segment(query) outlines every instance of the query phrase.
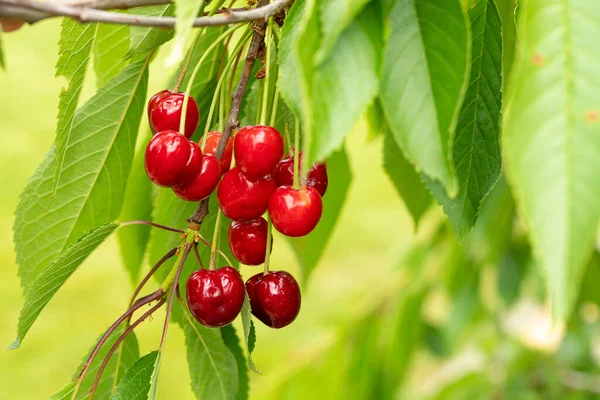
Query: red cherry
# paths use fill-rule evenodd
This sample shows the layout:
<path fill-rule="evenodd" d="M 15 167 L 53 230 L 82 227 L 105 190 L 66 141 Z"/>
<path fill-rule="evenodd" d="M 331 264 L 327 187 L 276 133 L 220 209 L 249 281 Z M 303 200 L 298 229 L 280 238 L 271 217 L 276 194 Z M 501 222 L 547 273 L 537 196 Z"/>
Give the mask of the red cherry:
<path fill-rule="evenodd" d="M 199 174 L 196 177 L 193 181 L 187 184 L 175 187 L 173 190 L 177 196 L 187 201 L 199 201 L 209 196 L 214 191 L 218 184 L 221 176 L 219 160 L 212 154 L 204 154 L 202 158 L 202 162 Z"/>
<path fill-rule="evenodd" d="M 225 216 L 234 220 L 249 220 L 257 218 L 266 212 L 270 195 L 276 188 L 276 184 L 270 175 L 257 179 L 252 179 L 243 174 L 239 168 L 235 167 L 224 175 L 218 188 L 217 193 L 218 202 Z"/>
<path fill-rule="evenodd" d="M 261 321 L 268 326 L 274 328 L 281 328 L 286 326 L 295 320 L 300 310 L 301 304 L 301 292 L 298 284 L 290 273 L 283 271 L 276 271 L 264 275 L 262 272 L 250 278 L 246 283 L 246 290 L 250 298 L 252 313 Z"/>
<path fill-rule="evenodd" d="M 221 132 L 212 131 L 207 133 L 206 141 L 204 145 L 204 154 L 211 154 L 216 155 L 216 151 L 222 134 Z M 223 154 L 221 158 L 221 173 L 223 174 L 229 171 L 231 163 L 232 158 L 233 146 L 233 141 L 230 136 L 227 143 Z"/>
<path fill-rule="evenodd" d="M 232 221 L 228 233 L 229 244 L 233 254 L 238 261 L 246 265 L 257 265 L 261 264 L 265 261 L 268 226 L 267 222 L 263 217 L 249 221 Z M 271 243 L 271 251 L 272 249 L 272 241 Z"/>
<path fill-rule="evenodd" d="M 150 121 L 151 119 L 151 113 L 154 108 L 158 102 L 158 101 L 162 99 L 166 96 L 172 93 L 177 93 L 167 89 L 165 89 L 153 95 L 148 102 L 147 111 L 148 120 Z M 157 133 L 155 132 L 153 131 L 153 133 Z"/>
<path fill-rule="evenodd" d="M 313 187 L 318 191 L 321 196 L 325 195 L 328 185 L 328 179 L 326 167 L 325 163 L 315 163 L 308 173 L 305 185 Z M 274 170 L 273 175 L 279 187 L 280 186 L 293 186 L 294 160 L 293 155 L 292 155 L 278 163 Z M 299 166 L 301 166 L 302 160 L 302 151 L 299 154 Z"/>
<path fill-rule="evenodd" d="M 229 266 L 214 270 L 201 269 L 194 272 L 188 279 L 186 286 L 187 301 L 189 309 L 196 319 L 202 324 L 209 327 L 222 327 L 232 322 L 240 312 L 244 301 L 244 284 L 241 276 L 238 271 Z"/>
<path fill-rule="evenodd" d="M 172 187 L 184 184 L 195 179 L 200 169 L 203 157 L 199 146 L 195 143 L 190 141 L 176 131 L 162 131 L 155 135 L 150 141 L 146 149 L 145 158 L 145 167 L 147 174 L 151 181 L 160 186 L 168 187 Z"/>
<path fill-rule="evenodd" d="M 237 165 L 243 173 L 252 178 L 259 178 L 268 174 L 271 172 L 283 155 L 283 140 L 280 133 L 275 129 L 269 126 L 249 126 L 241 128 L 235 137 L 234 148 L 234 154 Z"/>
<path fill-rule="evenodd" d="M 322 200 L 317 190 L 309 186 L 296 190 L 289 186 L 279 186 L 269 198 L 268 207 L 269 213 L 274 227 L 280 232 L 287 236 L 294 237 L 299 237 L 304 236 L 311 232 L 317 225 L 322 215 Z"/>
<path fill-rule="evenodd" d="M 151 129 L 153 133 L 159 132 L 165 130 L 170 130 L 179 131 L 181 112 L 185 95 L 184 93 L 180 92 L 177 93 L 171 92 L 164 94 L 164 91 L 156 94 L 150 101 L 149 105 L 154 104 L 149 111 L 149 120 Z M 193 98 L 189 96 L 187 107 L 185 126 L 185 137 L 191 138 L 197 126 L 199 118 L 199 110 L 197 104 Z"/>

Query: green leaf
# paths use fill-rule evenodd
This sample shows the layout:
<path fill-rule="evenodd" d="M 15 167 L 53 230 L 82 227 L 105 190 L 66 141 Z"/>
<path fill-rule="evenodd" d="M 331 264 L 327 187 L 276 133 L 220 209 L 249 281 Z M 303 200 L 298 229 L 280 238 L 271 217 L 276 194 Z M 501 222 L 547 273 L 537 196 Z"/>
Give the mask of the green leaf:
<path fill-rule="evenodd" d="M 175 10 L 175 16 L 176 20 L 175 25 L 175 33 L 173 47 L 167 61 L 168 65 L 175 65 L 183 60 L 184 54 L 185 46 L 192 32 L 193 21 L 197 17 L 204 7 L 205 3 L 205 0 L 174 0 Z"/>
<path fill-rule="evenodd" d="M 171 39 L 173 35 L 173 30 L 171 29 L 135 26 L 130 26 L 130 42 L 126 57 L 129 58 L 134 56 L 148 53 Z M 135 9 L 135 14 L 140 15 L 158 17 L 169 17 L 174 15 L 174 7 L 171 3 L 166 5 L 160 5 L 141 7 Z"/>
<path fill-rule="evenodd" d="M 237 395 L 239 386 L 237 366 L 235 358 L 224 342 L 219 330 L 204 327 L 188 317 L 185 321 L 184 330 L 186 341 L 188 363 L 190 372 L 192 389 L 197 399 L 235 399 Z"/>
<path fill-rule="evenodd" d="M 352 178 L 348 158 L 345 151 L 337 151 L 330 156 L 327 160 L 327 167 L 328 175 L 336 178 L 330 180 L 328 189 L 323 199 L 323 210 L 322 217 L 318 225 L 311 233 L 304 237 L 298 238 L 288 238 L 301 265 L 304 281 L 306 281 L 318 262 L 325 249 L 329 239 L 334 229 L 337 220 L 342 210 L 350 184 Z"/>
<path fill-rule="evenodd" d="M 137 339 L 132 331 L 123 341 L 117 352 L 115 352 L 106 366 L 95 392 L 95 398 L 100 399 L 109 399 L 115 388 L 127 370 L 139 357 L 139 347 Z M 108 338 L 89 367 L 85 377 L 79 390 L 77 396 L 77 400 L 89 398 L 89 391 L 95 379 L 97 373 L 108 352 L 126 328 L 122 326 L 114 331 Z M 77 382 L 71 382 L 51 396 L 49 400 L 71 399 Z M 86 360 L 92 349 L 86 355 L 86 356 L 75 372 L 73 379 L 77 378 Z"/>
<path fill-rule="evenodd" d="M 59 44 L 59 56 L 56 66 L 56 77 L 62 76 L 67 79 L 69 83 L 67 88 L 60 91 L 55 142 L 56 148 L 54 172 L 54 181 L 52 187 L 52 198 L 57 194 L 60 174 L 66 158 L 67 146 L 70 138 L 76 110 L 83 86 L 88 65 L 99 24 L 82 24 L 70 18 L 63 18 Z"/>
<path fill-rule="evenodd" d="M 239 400 L 247 400 L 249 395 L 249 382 L 248 371 L 245 358 L 244 357 L 244 353 L 240 345 L 240 341 L 237 335 L 234 327 L 230 324 L 220 329 L 223 340 L 228 349 L 230 350 L 236 360 L 239 385 L 238 391 L 236 399 Z"/>
<path fill-rule="evenodd" d="M 371 0 L 331 0 L 329 1 L 319 2 L 321 21 L 321 25 L 323 33 L 323 37 L 321 45 L 316 57 L 319 64 L 326 59 L 335 45 L 343 30 L 347 28 L 364 7 Z"/>
<path fill-rule="evenodd" d="M 152 369 L 152 373 L 150 377 L 149 384 L 149 389 L 147 393 L 147 399 L 150 400 L 156 400 L 158 392 L 158 380 L 160 369 L 162 358 L 162 352 L 163 351 L 159 350 L 155 361 Z M 144 385 L 146 381 L 144 377 L 143 381 Z M 140 394 L 144 393 L 143 389 Z"/>
<path fill-rule="evenodd" d="M 17 337 L 15 341 L 8 349 L 14 349 L 18 348 L 28 331 L 43 309 L 50 300 L 71 275 L 94 250 L 111 234 L 120 226 L 116 223 L 110 223 L 97 228 L 82 237 L 62 252 L 31 284 L 30 288 L 25 294 L 24 304 L 20 315 L 18 324 Z"/>
<path fill-rule="evenodd" d="M 102 87 L 111 79 L 116 76 L 127 63 L 125 56 L 129 47 L 129 42 L 130 30 L 128 25 L 99 24 L 96 39 L 94 43 L 94 69 L 96 74 L 98 87 Z"/>
<path fill-rule="evenodd" d="M 502 37 L 500 17 L 493 0 L 479 0 L 469 11 L 473 41 L 472 46 L 473 55 L 470 80 L 456 127 L 456 134 L 453 145 L 453 162 L 459 185 L 458 195 L 454 198 L 450 197 L 440 183 L 426 178 L 427 185 L 448 216 L 457 237 L 460 241 L 476 222 L 482 201 L 498 180 L 501 168 L 500 129 L 502 94 Z"/>
<path fill-rule="evenodd" d="M 567 320 L 577 296 L 586 264 L 593 251 L 600 214 L 600 183 L 597 173 L 600 162 L 600 143 L 597 94 L 600 89 L 600 81 L 595 68 L 600 62 L 600 48 L 596 42 L 600 35 L 600 10 L 594 0 L 574 1 L 539 0 L 520 4 L 519 29 L 520 40 L 510 83 L 510 102 L 506 108 L 504 142 L 507 177 L 528 228 L 535 256 L 545 273 L 554 316 L 559 320 Z"/>
<path fill-rule="evenodd" d="M 1 69 L 6 70 L 6 66 L 4 54 L 2 36 L 2 32 L 0 32 L 0 67 Z"/>
<path fill-rule="evenodd" d="M 345 137 L 352 129 L 355 123 L 366 110 L 378 92 L 380 63 L 382 46 L 382 36 L 379 10 L 374 7 L 368 7 L 361 14 L 339 37 L 329 57 L 317 69 L 314 78 L 312 98 L 314 113 L 312 119 L 317 130 L 313 132 L 305 129 L 305 135 L 312 134 L 310 156 L 311 161 L 324 159 L 335 150 L 341 147 Z M 329 1 L 321 4 L 330 4 Z"/>
<path fill-rule="evenodd" d="M 386 172 L 398 193 L 403 200 L 414 221 L 415 229 L 417 229 L 421 218 L 431 205 L 432 198 L 421 179 L 420 175 L 416 173 L 415 169 L 406 159 L 394 139 L 390 131 L 387 127 L 384 131 L 383 165 Z"/>
<path fill-rule="evenodd" d="M 517 0 L 496 0 L 496 4 L 502 21 L 503 61 L 504 78 L 509 76 L 514 58 L 514 53 L 517 41 L 516 20 Z"/>
<path fill-rule="evenodd" d="M 152 207 L 153 202 L 152 183 L 147 177 L 144 166 L 145 146 L 141 146 L 137 151 L 135 155 L 124 198 L 123 205 L 119 218 L 121 221 L 144 220 L 148 221 L 151 220 Z M 150 235 L 150 227 L 146 225 L 133 225 L 118 231 L 117 234 L 121 255 L 133 284 L 137 281 L 144 259 L 146 248 Z M 145 143 L 150 139 L 150 131 L 144 135 L 142 142 Z"/>
<path fill-rule="evenodd" d="M 252 323 L 251 314 L 251 309 L 249 296 L 246 292 L 245 294 L 244 302 L 242 307 L 241 314 L 243 328 L 244 334 L 244 338 L 247 351 L 248 367 L 253 371 L 257 373 L 261 373 L 257 369 L 252 358 L 251 354 L 255 344 L 250 345 L 250 337 L 252 331 L 253 335 L 253 340 L 256 340 L 254 327 Z"/>
<path fill-rule="evenodd" d="M 65 152 L 58 177 L 56 195 L 52 197 L 55 167 L 59 168 L 52 149 L 34 174 L 21 196 L 21 200 L 17 208 L 14 229 L 14 240 L 22 285 L 26 290 L 38 276 L 68 245 L 93 228 L 116 219 L 121 210 L 125 188 L 130 171 L 136 137 L 141 117 L 144 113 L 147 81 L 147 63 L 137 62 L 127 67 L 96 94 L 77 112 L 73 126 L 65 145 Z"/>
<path fill-rule="evenodd" d="M 458 187 L 451 154 L 455 125 L 462 102 L 469 72 L 470 37 L 468 25 L 459 0 L 396 0 L 387 23 L 391 30 L 384 54 L 381 88 L 381 102 L 394 137 L 406 157 L 418 170 L 441 182 L 452 197 L 456 194 Z"/>
<path fill-rule="evenodd" d="M 111 400 L 144 400 L 148 399 L 148 395 L 150 388 L 150 379 L 154 369 L 154 366 L 158 356 L 158 351 L 154 351 L 140 358 L 127 370 L 123 378 L 116 388 L 115 394 L 111 397 Z"/>
<path fill-rule="evenodd" d="M 365 118 L 369 129 L 368 134 L 368 139 L 370 140 L 374 139 L 385 132 L 386 129 L 389 130 L 381 104 L 379 98 L 376 98 L 368 107 L 365 113 Z"/>

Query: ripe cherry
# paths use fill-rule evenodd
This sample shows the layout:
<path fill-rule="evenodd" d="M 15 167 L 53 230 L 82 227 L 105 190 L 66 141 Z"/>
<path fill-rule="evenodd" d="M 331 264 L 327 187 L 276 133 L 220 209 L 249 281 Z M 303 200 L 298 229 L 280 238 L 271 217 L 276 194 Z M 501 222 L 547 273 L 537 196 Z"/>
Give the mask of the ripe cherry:
<path fill-rule="evenodd" d="M 305 185 L 313 187 L 318 191 L 321 196 L 325 195 L 328 185 L 328 179 L 326 167 L 324 163 L 315 163 L 308 173 Z M 279 187 L 280 186 L 292 186 L 293 182 L 294 166 L 294 157 L 292 155 L 278 163 L 274 170 L 273 175 Z M 301 166 L 302 160 L 302 154 L 300 151 L 299 156 L 299 166 Z"/>
<path fill-rule="evenodd" d="M 204 153 L 216 155 L 216 151 L 222 134 L 221 132 L 212 131 L 207 133 L 206 141 L 204 145 Z M 221 173 L 223 174 L 229 171 L 231 163 L 232 158 L 233 146 L 233 141 L 231 137 L 230 137 L 227 142 L 224 152 L 221 158 Z"/>
<path fill-rule="evenodd" d="M 289 186 L 279 186 L 273 193 L 269 199 L 268 206 L 269 213 L 274 227 L 280 232 L 287 236 L 294 237 L 299 237 L 304 236 L 311 232 L 317 225 L 322 215 L 322 200 L 317 190 L 309 186 L 296 190 Z"/>
<path fill-rule="evenodd" d="M 238 271 L 229 266 L 214 270 L 201 269 L 194 272 L 188 279 L 186 286 L 187 301 L 189 309 L 196 319 L 202 324 L 209 327 L 222 327 L 232 322 L 240 312 L 244 301 L 244 284 L 241 276 Z"/>
<path fill-rule="evenodd" d="M 182 108 L 185 94 L 181 92 L 175 92 L 169 91 L 167 94 L 162 91 L 153 96 L 149 103 L 149 120 L 151 129 L 153 133 L 159 132 L 165 130 L 170 130 L 179 131 Z M 195 131 L 198 123 L 199 115 L 199 110 L 197 104 L 193 98 L 189 96 L 187 107 L 185 126 L 185 136 L 190 139 Z"/>
<path fill-rule="evenodd" d="M 200 171 L 194 180 L 189 183 L 173 188 L 174 193 L 185 201 L 199 201 L 209 196 L 214 191 L 218 184 L 221 176 L 219 160 L 212 154 L 203 154 Z"/>
<path fill-rule="evenodd" d="M 257 318 L 268 326 L 274 328 L 281 328 L 286 326 L 295 320 L 300 310 L 301 304 L 301 292 L 298 284 L 291 274 L 284 271 L 268 272 L 265 276 L 262 272 L 250 278 L 246 283 L 246 290 L 250 299 L 252 312 Z"/>
<path fill-rule="evenodd" d="M 233 254 L 238 261 L 246 265 L 257 265 L 261 264 L 265 261 L 268 226 L 267 222 L 263 217 L 249 221 L 232 221 L 228 233 L 229 244 Z M 271 251 L 272 249 L 272 241 L 271 243 Z"/>
<path fill-rule="evenodd" d="M 147 174 L 151 181 L 160 186 L 168 187 L 172 187 L 184 184 L 194 180 L 200 170 L 202 159 L 202 154 L 199 146 L 195 143 L 190 141 L 176 131 L 161 131 L 152 138 L 147 146 L 145 154 L 145 167 Z"/>
<path fill-rule="evenodd" d="M 283 155 L 283 140 L 280 133 L 275 129 L 269 126 L 249 126 L 241 128 L 235 137 L 234 146 L 234 154 L 237 166 L 249 177 L 254 178 L 259 178 L 271 173 L 274 168 Z"/>
<path fill-rule="evenodd" d="M 272 177 L 268 175 L 258 179 L 252 179 L 243 174 L 239 168 L 235 167 L 224 175 L 218 188 L 217 193 L 218 202 L 225 216 L 234 220 L 249 220 L 257 218 L 266 212 L 270 195 L 276 188 L 276 184 Z"/>

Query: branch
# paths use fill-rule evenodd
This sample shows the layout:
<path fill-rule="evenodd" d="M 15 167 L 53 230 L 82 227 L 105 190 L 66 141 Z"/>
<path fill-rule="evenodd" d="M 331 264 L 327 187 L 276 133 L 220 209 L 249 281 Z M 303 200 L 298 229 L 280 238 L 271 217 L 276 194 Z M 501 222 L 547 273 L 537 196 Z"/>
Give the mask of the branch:
<path fill-rule="evenodd" d="M 264 38 L 264 33 L 266 24 L 266 20 L 261 20 L 256 24 L 256 28 L 249 48 L 247 53 L 243 70 L 235 90 L 232 95 L 232 103 L 230 112 L 216 151 L 215 156 L 220 160 L 225 150 L 226 144 L 230 137 L 233 130 L 239 126 L 239 121 L 238 119 L 242 102 L 251 72 L 258 55 L 259 48 Z M 201 224 L 202 220 L 208 213 L 208 198 L 201 201 L 188 221 L 195 224 Z M 255 10 L 261 10 L 267 7 L 268 0 L 260 0 L 260 7 Z M 274 5 L 278 0 L 269 5 Z"/>
<path fill-rule="evenodd" d="M 59 2 L 55 1 L 42 2 L 34 0 L 0 0 L 0 18 L 17 19 L 24 20 L 31 24 L 45 19 L 64 16 L 72 18 L 80 22 L 96 22 L 125 25 L 172 28 L 175 26 L 175 17 L 157 17 L 117 13 L 97 8 L 129 8 L 147 5 L 152 5 L 170 3 L 166 0 L 101 0 L 95 3 L 89 0 L 82 1 L 83 6 L 79 6 L 74 3 Z M 226 9 L 220 15 L 199 17 L 194 20 L 193 27 L 217 26 L 254 21 L 264 21 L 273 15 L 282 11 L 293 0 L 274 0 L 270 5 L 261 0 L 261 7 L 247 10 Z"/>

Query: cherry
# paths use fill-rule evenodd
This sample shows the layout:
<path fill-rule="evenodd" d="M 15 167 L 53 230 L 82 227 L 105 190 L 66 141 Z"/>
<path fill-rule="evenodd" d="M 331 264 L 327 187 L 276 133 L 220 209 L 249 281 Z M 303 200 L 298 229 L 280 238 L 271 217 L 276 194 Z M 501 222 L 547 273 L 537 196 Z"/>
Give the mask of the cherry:
<path fill-rule="evenodd" d="M 177 196 L 187 201 L 199 201 L 209 196 L 214 191 L 218 184 L 221 176 L 219 160 L 212 154 L 203 154 L 200 171 L 194 180 L 189 183 L 173 188 L 173 190 Z"/>
<path fill-rule="evenodd" d="M 207 133 L 206 141 L 204 145 L 204 153 L 216 155 L 216 151 L 222 134 L 221 132 L 212 131 Z M 233 141 L 231 137 L 227 141 L 224 152 L 221 158 L 221 173 L 223 174 L 229 171 L 231 163 L 232 158 L 233 146 Z"/>
<path fill-rule="evenodd" d="M 298 284 L 290 273 L 283 271 L 278 271 L 265 274 L 260 273 L 251 277 L 246 283 L 246 290 L 249 296 L 253 315 L 269 327 L 276 328 L 281 328 L 286 326 L 295 320 L 300 310 L 301 304 L 301 292 Z"/>
<path fill-rule="evenodd" d="M 326 167 L 325 163 L 315 163 L 308 173 L 305 185 L 313 187 L 318 191 L 321 196 L 325 195 L 328 185 L 328 179 Z M 273 175 L 279 187 L 280 186 L 292 186 L 293 182 L 294 166 L 294 157 L 287 155 L 289 157 L 279 162 L 275 168 Z M 302 151 L 299 154 L 299 167 L 302 162 Z"/>
<path fill-rule="evenodd" d="M 145 167 L 147 174 L 151 181 L 160 186 L 168 187 L 172 187 L 184 184 L 194 180 L 200 170 L 203 156 L 199 147 L 196 143 L 190 141 L 176 131 L 163 131 L 156 134 L 150 141 L 146 149 L 145 158 Z"/>
<path fill-rule="evenodd" d="M 233 254 L 238 261 L 246 265 L 257 265 L 261 264 L 265 261 L 268 226 L 267 222 L 263 217 L 249 221 L 232 221 L 228 233 L 229 244 Z M 271 243 L 271 251 L 272 249 L 272 241 Z"/>
<path fill-rule="evenodd" d="M 267 209 L 269 197 L 276 188 L 276 184 L 272 177 L 268 175 L 258 179 L 252 179 L 247 177 L 237 166 L 224 175 L 218 188 L 217 193 L 218 202 L 225 216 L 234 220 L 249 220 L 257 218 L 264 214 Z"/>
<path fill-rule="evenodd" d="M 185 95 L 183 92 L 161 91 L 151 98 L 148 105 L 149 109 L 149 120 L 151 129 L 153 133 L 159 132 L 165 130 L 170 130 L 179 131 L 181 112 Z M 197 127 L 199 116 L 199 110 L 197 104 L 193 98 L 189 96 L 187 107 L 185 126 L 185 136 L 190 139 Z"/>
<path fill-rule="evenodd" d="M 189 278 L 186 285 L 187 303 L 191 312 L 198 321 L 202 324 L 209 327 L 222 327 L 232 322 L 240 312 L 242 307 L 245 295 L 244 290 L 244 283 L 239 272 L 230 266 L 228 266 L 215 270 L 211 270 L 201 269 L 194 272 Z"/>
<path fill-rule="evenodd" d="M 243 173 L 252 178 L 259 178 L 268 174 L 271 172 L 283 155 L 283 140 L 280 133 L 275 129 L 269 126 L 260 126 L 248 126 L 241 128 L 235 137 L 234 146 L 235 149 L 234 154 L 237 165 Z"/>
<path fill-rule="evenodd" d="M 269 213 L 274 227 L 280 232 L 287 236 L 294 237 L 299 237 L 304 236 L 311 232 L 317 225 L 322 215 L 322 200 L 317 190 L 309 186 L 296 190 L 289 186 L 279 186 L 272 194 L 269 199 L 268 206 Z"/>

